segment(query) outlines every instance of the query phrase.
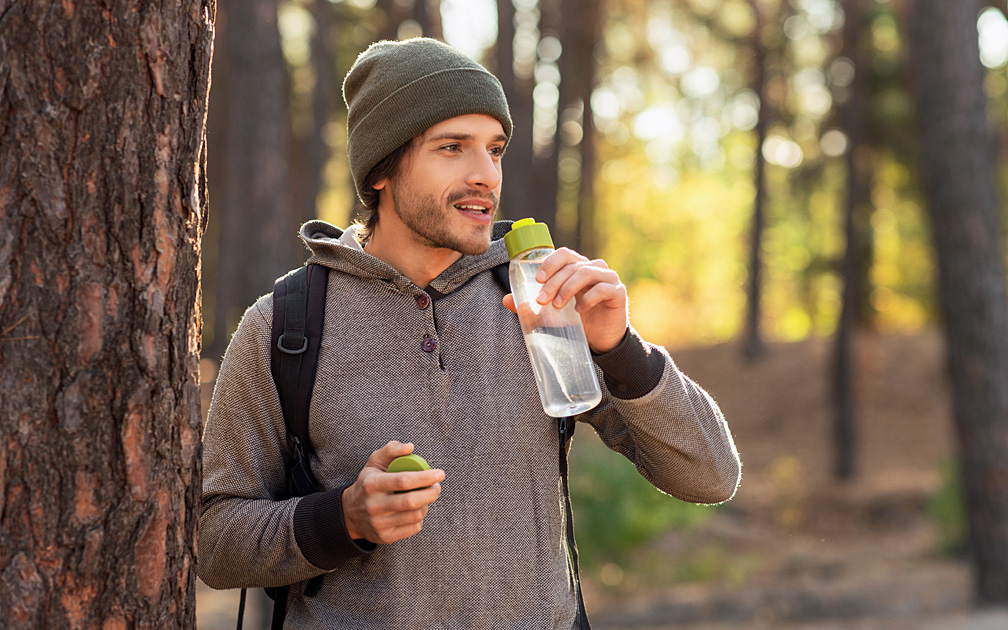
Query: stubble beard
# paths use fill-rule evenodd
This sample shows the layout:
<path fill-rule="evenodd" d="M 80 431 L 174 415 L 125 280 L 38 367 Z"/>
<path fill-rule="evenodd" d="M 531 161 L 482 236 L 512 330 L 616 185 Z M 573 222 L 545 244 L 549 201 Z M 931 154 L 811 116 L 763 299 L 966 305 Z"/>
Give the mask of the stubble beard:
<path fill-rule="evenodd" d="M 442 208 L 433 195 L 420 193 L 409 187 L 400 191 L 400 186 L 393 186 L 391 192 L 394 210 L 401 221 L 409 228 L 417 242 L 427 247 L 448 249 L 470 256 L 481 255 L 489 249 L 492 233 L 492 223 L 481 235 L 453 233 L 450 227 L 449 213 L 455 211 L 453 204 L 457 201 L 474 196 L 484 196 L 468 191 L 462 191 L 451 194 L 446 202 L 447 208 Z M 489 212 L 492 218 L 496 213 L 498 204 L 497 196 L 491 192 L 489 197 L 493 205 Z"/>

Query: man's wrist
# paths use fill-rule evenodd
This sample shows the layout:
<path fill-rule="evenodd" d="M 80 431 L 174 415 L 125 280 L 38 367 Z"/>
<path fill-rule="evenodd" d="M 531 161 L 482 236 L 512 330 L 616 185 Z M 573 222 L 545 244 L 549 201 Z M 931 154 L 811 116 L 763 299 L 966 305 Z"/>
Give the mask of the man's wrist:
<path fill-rule="evenodd" d="M 303 556 L 314 565 L 323 569 L 332 570 L 350 558 L 373 551 L 376 546 L 365 540 L 355 540 L 347 530 L 343 512 L 342 495 L 346 488 L 337 488 L 330 491 L 311 494 L 301 498 L 294 512 L 293 525 L 295 540 Z"/>
<path fill-rule="evenodd" d="M 659 352 L 654 350 L 632 327 L 628 327 L 621 342 L 608 353 L 593 353 L 594 360 L 603 370 L 606 386 L 616 397 L 629 400 L 642 397 L 653 390 L 660 381 L 665 369 L 665 357 Z"/>

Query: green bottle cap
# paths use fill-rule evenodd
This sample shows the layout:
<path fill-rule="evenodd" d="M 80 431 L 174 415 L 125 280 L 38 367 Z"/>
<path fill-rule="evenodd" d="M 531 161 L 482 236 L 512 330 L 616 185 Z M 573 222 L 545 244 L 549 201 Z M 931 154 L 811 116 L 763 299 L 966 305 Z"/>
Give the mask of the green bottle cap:
<path fill-rule="evenodd" d="M 514 222 L 510 231 L 506 233 L 504 238 L 509 257 L 513 258 L 523 252 L 531 249 L 545 247 L 554 248 L 548 226 L 543 223 L 538 223 L 532 218 L 524 218 Z"/>
<path fill-rule="evenodd" d="M 416 453 L 396 458 L 388 465 L 387 472 L 421 471 L 426 470 L 431 468 L 427 461 Z"/>
<path fill-rule="evenodd" d="M 412 471 L 420 471 L 427 470 L 431 468 L 427 461 L 416 453 L 396 458 L 388 465 L 387 472 L 394 473 Z M 398 494 L 408 492 L 412 490 L 403 490 L 395 492 Z"/>

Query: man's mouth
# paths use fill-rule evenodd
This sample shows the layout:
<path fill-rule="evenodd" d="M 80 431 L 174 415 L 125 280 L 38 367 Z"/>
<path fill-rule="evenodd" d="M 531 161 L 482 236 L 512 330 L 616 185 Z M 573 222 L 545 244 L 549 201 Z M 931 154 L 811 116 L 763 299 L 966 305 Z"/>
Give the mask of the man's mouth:
<path fill-rule="evenodd" d="M 489 213 L 493 207 L 493 203 L 484 201 L 466 200 L 453 204 L 455 208 L 464 212 L 473 212 L 483 214 Z"/>
<path fill-rule="evenodd" d="M 476 204 L 456 204 L 455 207 L 464 212 L 477 212 L 484 215 L 488 213 L 491 210 L 487 207 Z"/>

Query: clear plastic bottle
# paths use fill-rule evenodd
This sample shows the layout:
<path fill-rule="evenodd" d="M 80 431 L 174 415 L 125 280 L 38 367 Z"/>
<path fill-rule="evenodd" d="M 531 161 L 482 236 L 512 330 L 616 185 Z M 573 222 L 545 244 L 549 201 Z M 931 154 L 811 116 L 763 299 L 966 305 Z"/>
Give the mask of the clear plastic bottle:
<path fill-rule="evenodd" d="M 535 279 L 543 260 L 555 250 L 546 224 L 527 218 L 515 222 L 504 238 L 511 259 L 509 270 L 511 288 L 544 410 L 549 415 L 555 417 L 573 416 L 595 407 L 601 400 L 602 395 L 580 317 L 574 307 L 575 301 L 571 301 L 560 310 L 551 304 L 541 305 L 535 300 L 542 287 Z"/>

